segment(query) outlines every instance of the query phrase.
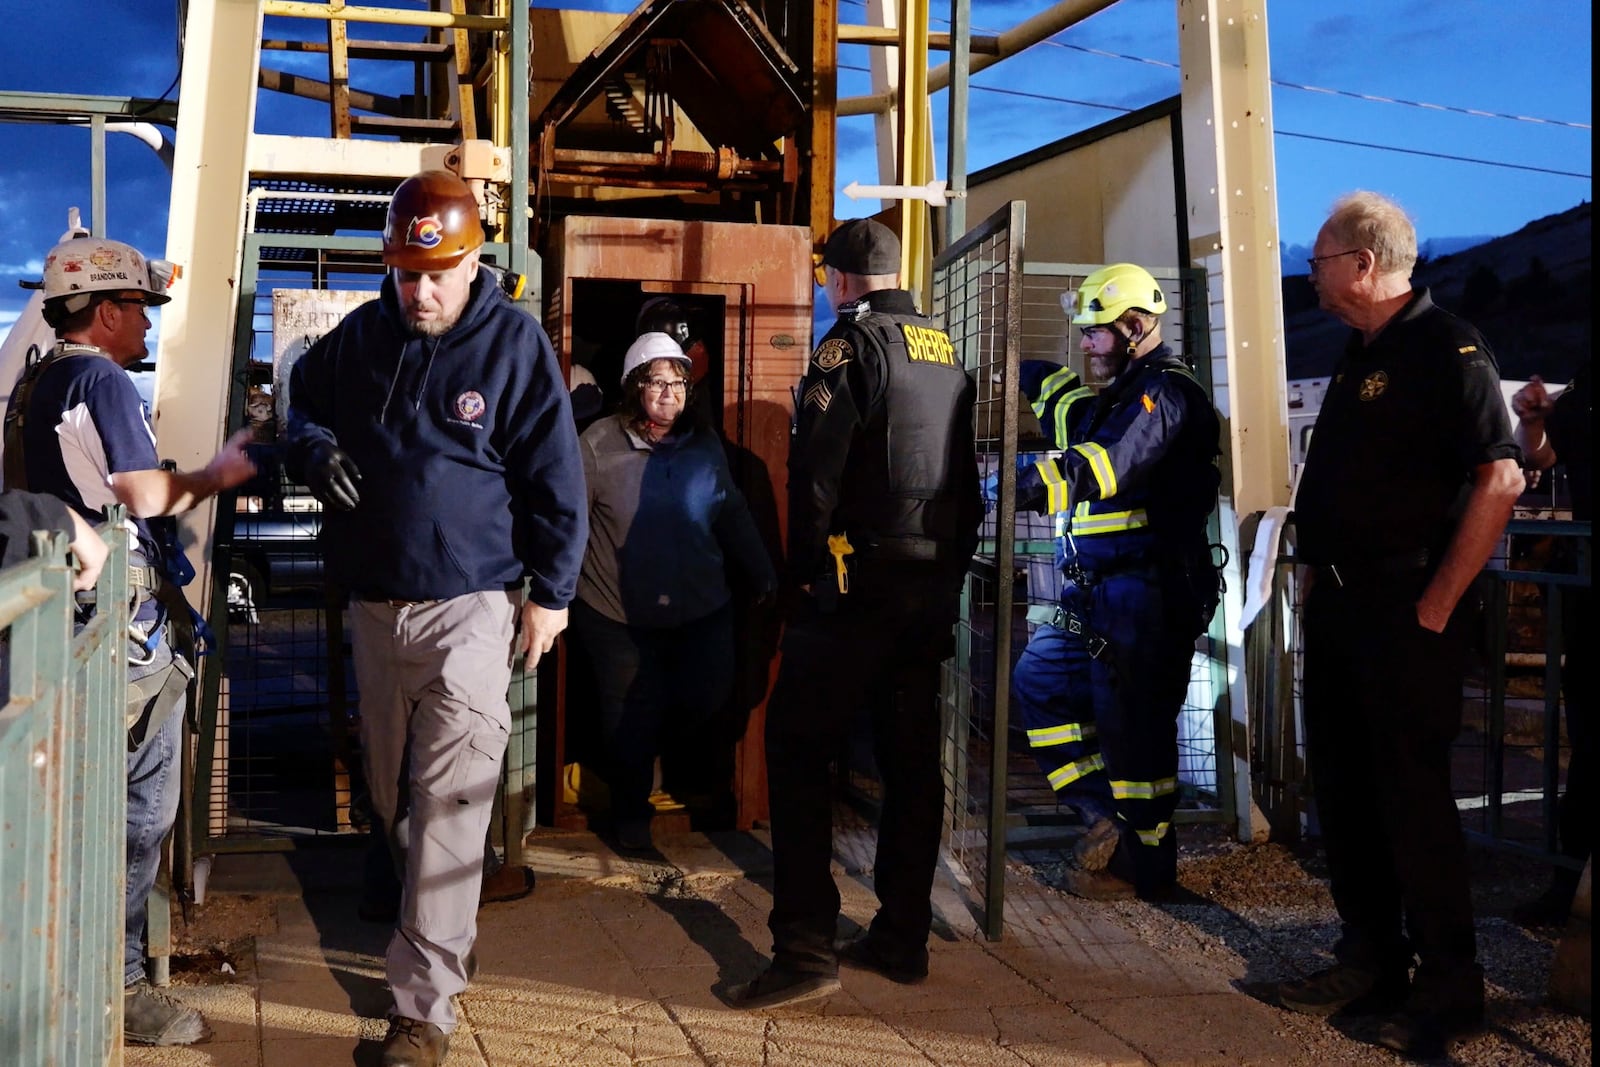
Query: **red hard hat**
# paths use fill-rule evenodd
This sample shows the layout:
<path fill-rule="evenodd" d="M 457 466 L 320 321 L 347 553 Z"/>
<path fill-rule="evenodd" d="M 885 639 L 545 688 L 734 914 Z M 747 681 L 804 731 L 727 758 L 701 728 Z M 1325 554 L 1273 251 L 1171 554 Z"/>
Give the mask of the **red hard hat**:
<path fill-rule="evenodd" d="M 409 271 L 432 272 L 451 269 L 485 242 L 478 204 L 466 182 L 451 172 L 429 169 L 413 176 L 400 185 L 391 199 L 383 235 L 383 259 L 387 265 Z"/>

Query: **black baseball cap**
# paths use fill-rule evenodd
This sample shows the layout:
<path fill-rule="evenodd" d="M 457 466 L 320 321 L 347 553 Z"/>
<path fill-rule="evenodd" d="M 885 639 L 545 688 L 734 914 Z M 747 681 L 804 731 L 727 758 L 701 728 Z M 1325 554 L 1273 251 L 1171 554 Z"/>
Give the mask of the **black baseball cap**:
<path fill-rule="evenodd" d="M 901 244 L 893 231 L 879 222 L 864 218 L 844 222 L 833 231 L 825 244 L 822 259 L 823 264 L 844 273 L 867 276 L 898 274 L 901 263 Z"/>

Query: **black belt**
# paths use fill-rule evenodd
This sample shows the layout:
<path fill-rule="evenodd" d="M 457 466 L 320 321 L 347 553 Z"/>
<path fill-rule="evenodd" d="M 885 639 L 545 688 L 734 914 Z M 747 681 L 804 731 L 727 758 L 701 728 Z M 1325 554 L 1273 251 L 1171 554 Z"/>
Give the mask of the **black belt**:
<path fill-rule="evenodd" d="M 1372 584 L 1388 579 L 1413 575 L 1428 569 L 1432 555 L 1426 550 L 1416 550 L 1388 556 L 1357 558 L 1337 562 L 1312 564 L 1318 581 L 1332 582 L 1338 588 Z"/>
<path fill-rule="evenodd" d="M 1061 606 L 1057 606 L 1048 624 L 1056 629 L 1084 638 L 1086 648 L 1092 658 L 1098 659 L 1108 645 L 1108 641 L 1095 632 L 1084 617 Z"/>

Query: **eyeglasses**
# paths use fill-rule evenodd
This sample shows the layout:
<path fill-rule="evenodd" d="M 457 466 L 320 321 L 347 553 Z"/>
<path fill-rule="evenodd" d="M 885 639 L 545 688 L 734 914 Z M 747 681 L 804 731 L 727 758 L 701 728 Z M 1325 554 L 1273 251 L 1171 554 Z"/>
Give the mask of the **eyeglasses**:
<path fill-rule="evenodd" d="M 1103 325 L 1090 325 L 1080 327 L 1080 332 L 1083 338 L 1087 339 L 1093 343 L 1101 334 L 1108 335 L 1112 333 L 1111 327 Z"/>
<path fill-rule="evenodd" d="M 106 301 L 122 306 L 132 305 L 139 309 L 141 315 L 148 319 L 148 312 L 149 304 L 143 297 L 137 298 L 110 297 Z"/>
<path fill-rule="evenodd" d="M 1312 274 L 1316 273 L 1323 262 L 1345 256 L 1357 254 L 1363 250 L 1358 248 L 1336 253 L 1320 256 L 1309 257 L 1306 261 Z"/>
<path fill-rule="evenodd" d="M 662 394 L 670 391 L 677 394 L 685 394 L 688 383 L 686 379 L 649 378 L 643 382 L 648 391 L 658 394 Z"/>

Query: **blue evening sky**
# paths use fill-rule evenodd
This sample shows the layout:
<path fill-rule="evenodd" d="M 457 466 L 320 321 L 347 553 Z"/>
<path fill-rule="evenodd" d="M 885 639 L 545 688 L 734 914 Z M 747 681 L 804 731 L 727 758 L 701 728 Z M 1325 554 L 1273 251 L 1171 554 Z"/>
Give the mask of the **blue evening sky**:
<path fill-rule="evenodd" d="M 1497 236 L 1591 198 L 1591 9 L 1582 0 L 1546 0 L 1513 8 L 1486 0 L 1348 0 L 1339 4 L 1273 0 L 1268 4 L 1280 234 L 1285 245 L 1309 245 L 1330 202 L 1341 193 L 1364 186 L 1394 195 L 1413 213 L 1423 239 Z M 974 171 L 1178 92 L 1176 0 L 1121 0 L 1112 7 L 973 77 L 967 162 Z M 54 0 L 9 11 L 10 39 L 28 46 L 10 51 L 0 90 L 157 96 L 168 90 L 178 71 L 174 0 Z M 62 234 L 69 206 L 89 209 L 90 143 L 86 129 L 0 123 L 0 218 L 0 331 L 8 326 L 26 299 L 17 279 L 38 276 L 43 253 Z M 108 137 L 108 232 L 154 253 L 163 248 L 169 203 L 166 171 L 150 148 L 129 136 Z M 871 118 L 841 120 L 837 184 L 877 181 Z M 278 132 L 323 133 L 324 106 L 263 93 L 262 116 Z M 1046 0 L 972 0 L 974 32 L 1000 32 L 1051 6 Z M 866 49 L 841 48 L 840 96 L 867 92 Z M 943 177 L 947 96 L 933 97 L 939 175 Z M 276 20 L 268 36 L 320 35 L 320 22 Z M 836 197 L 840 217 L 871 213 L 879 203 Z M 867 10 L 861 0 L 839 0 L 843 21 L 864 22 Z M 539 5 L 631 10 L 615 0 L 574 0 L 557 5 Z M 934 30 L 947 29 L 948 8 L 933 0 Z M 326 71 L 322 57 L 306 56 L 305 73 Z M 1427 107 L 1359 99 L 1354 94 L 1396 98 Z"/>

